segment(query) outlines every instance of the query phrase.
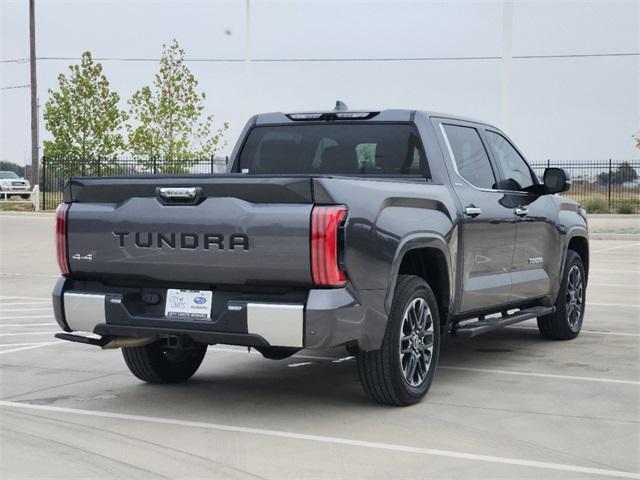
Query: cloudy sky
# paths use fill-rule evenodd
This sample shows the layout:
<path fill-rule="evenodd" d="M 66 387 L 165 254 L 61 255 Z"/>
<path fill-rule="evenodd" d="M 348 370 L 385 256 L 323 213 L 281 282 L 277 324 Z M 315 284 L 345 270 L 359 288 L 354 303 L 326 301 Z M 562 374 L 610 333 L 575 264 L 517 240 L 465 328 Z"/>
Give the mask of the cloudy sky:
<path fill-rule="evenodd" d="M 46 101 L 49 88 L 55 88 L 57 75 L 85 50 L 102 59 L 106 74 L 124 102 L 138 88 L 152 81 L 163 44 L 176 37 L 192 60 L 189 65 L 207 96 L 207 107 L 219 122 L 230 122 L 228 154 L 247 118 L 255 112 L 327 109 L 339 98 L 353 108 L 408 108 L 451 112 L 489 121 L 507 130 L 530 160 L 638 159 L 640 154 L 631 137 L 640 130 L 640 1 L 514 1 L 512 31 L 512 65 L 506 117 L 503 110 L 503 1 L 392 2 L 356 1 L 250 1 L 249 42 L 247 45 L 245 0 L 215 1 L 71 1 L 36 0 L 37 20 L 38 90 L 41 105 Z M 0 0 L 0 143 L 0 158 L 23 164 L 30 161 L 29 89 L 6 89 L 30 83 L 28 63 L 5 61 L 28 58 L 28 1 Z M 48 138 L 41 119 L 41 137 Z M 246 55 L 255 61 L 244 63 Z"/>

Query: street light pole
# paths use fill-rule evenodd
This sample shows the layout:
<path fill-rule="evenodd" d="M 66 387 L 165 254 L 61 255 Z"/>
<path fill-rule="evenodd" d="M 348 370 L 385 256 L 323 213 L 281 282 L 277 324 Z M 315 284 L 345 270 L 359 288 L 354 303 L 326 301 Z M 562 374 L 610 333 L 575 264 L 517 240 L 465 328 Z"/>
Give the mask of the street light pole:
<path fill-rule="evenodd" d="M 36 63 L 35 25 L 35 9 L 34 0 L 29 0 L 29 30 L 30 52 L 30 82 L 31 104 L 31 183 L 33 187 L 39 183 L 39 154 L 38 147 L 39 143 L 38 136 L 38 111 L 37 88 Z"/>
<path fill-rule="evenodd" d="M 513 4 L 512 0 L 503 0 L 503 34 L 502 57 L 502 129 L 508 133 L 511 127 L 511 102 L 512 94 L 511 90 L 512 76 L 512 36 L 513 14 Z"/>

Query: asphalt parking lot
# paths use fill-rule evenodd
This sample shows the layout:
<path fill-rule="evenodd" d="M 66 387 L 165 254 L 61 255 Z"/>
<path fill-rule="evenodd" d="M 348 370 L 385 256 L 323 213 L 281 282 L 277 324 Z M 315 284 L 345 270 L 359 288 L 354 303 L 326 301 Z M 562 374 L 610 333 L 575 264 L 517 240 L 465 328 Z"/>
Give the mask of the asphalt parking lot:
<path fill-rule="evenodd" d="M 639 478 L 640 438 L 640 241 L 593 240 L 591 244 L 592 256 L 586 315 L 581 336 L 567 343 L 542 340 L 533 320 L 470 340 L 450 338 L 444 347 L 434 383 L 425 401 L 409 408 L 385 408 L 368 402 L 359 384 L 355 362 L 344 351 L 304 352 L 282 361 L 271 361 L 236 347 L 211 347 L 199 372 L 186 384 L 158 386 L 141 383 L 129 373 L 119 351 L 102 351 L 95 347 L 56 341 L 53 335 L 57 330 L 48 296 L 57 274 L 52 234 L 53 217 L 0 215 L 0 477 L 5 478 L 347 478 Z"/>

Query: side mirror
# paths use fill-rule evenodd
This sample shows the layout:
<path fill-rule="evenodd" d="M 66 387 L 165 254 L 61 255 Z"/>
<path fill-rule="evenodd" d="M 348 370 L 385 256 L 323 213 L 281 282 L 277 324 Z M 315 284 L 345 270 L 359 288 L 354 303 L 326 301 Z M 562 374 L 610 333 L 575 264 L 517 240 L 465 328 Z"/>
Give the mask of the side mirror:
<path fill-rule="evenodd" d="M 543 181 L 545 187 L 548 194 L 552 194 L 564 192 L 570 189 L 571 185 L 571 181 L 567 172 L 567 171 L 561 168 L 546 168 L 544 172 Z"/>

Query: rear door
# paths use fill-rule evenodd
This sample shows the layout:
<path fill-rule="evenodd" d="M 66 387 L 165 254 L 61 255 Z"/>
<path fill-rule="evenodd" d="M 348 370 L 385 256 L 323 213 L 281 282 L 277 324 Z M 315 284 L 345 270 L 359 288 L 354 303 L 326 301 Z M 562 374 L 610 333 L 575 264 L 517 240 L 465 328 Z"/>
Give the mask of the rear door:
<path fill-rule="evenodd" d="M 461 220 L 462 264 L 462 291 L 458 313 L 466 313 L 486 309 L 504 304 L 510 299 L 511 277 L 510 273 L 515 239 L 515 226 L 512 208 L 504 202 L 504 194 L 495 190 L 499 176 L 491 162 L 477 125 L 468 122 L 452 121 L 444 119 L 436 119 L 436 130 L 444 150 L 448 155 L 453 186 L 462 206 L 463 216 Z"/>
<path fill-rule="evenodd" d="M 482 132 L 501 177 L 500 186 L 513 209 L 513 217 L 516 221 L 516 239 L 512 267 L 512 287 L 510 300 L 514 302 L 546 296 L 551 290 L 550 278 L 554 278 L 558 273 L 549 269 L 556 269 L 563 259 L 558 257 L 560 250 L 560 233 L 556 227 L 556 211 L 550 195 L 542 195 L 525 192 L 524 189 L 539 182 L 522 155 L 504 134 L 494 129 L 487 128 Z"/>

